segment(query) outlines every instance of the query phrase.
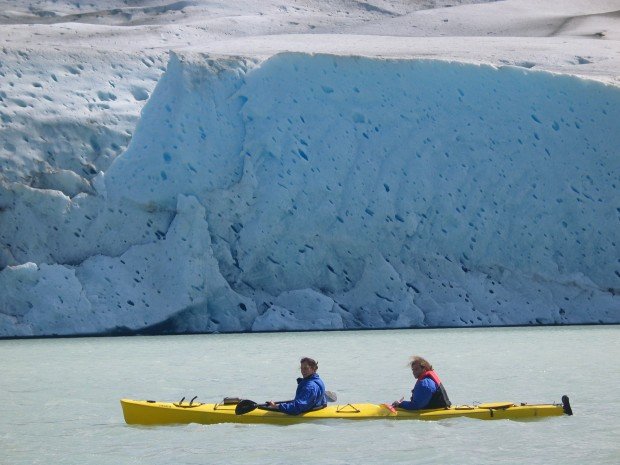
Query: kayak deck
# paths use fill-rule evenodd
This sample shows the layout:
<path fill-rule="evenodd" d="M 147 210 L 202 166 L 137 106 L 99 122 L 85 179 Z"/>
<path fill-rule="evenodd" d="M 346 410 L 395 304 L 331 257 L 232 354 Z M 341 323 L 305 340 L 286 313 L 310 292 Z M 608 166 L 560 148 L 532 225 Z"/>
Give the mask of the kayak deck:
<path fill-rule="evenodd" d="M 466 417 L 487 420 L 505 419 L 522 420 L 573 414 L 568 399 L 565 395 L 562 404 L 530 404 L 506 402 L 498 402 L 473 405 L 463 405 L 440 409 L 413 411 L 401 409 L 392 409 L 384 404 L 359 403 L 355 404 L 331 405 L 324 408 L 293 416 L 276 411 L 257 409 L 242 415 L 235 415 L 236 403 L 175 403 L 146 400 L 120 399 L 126 424 L 148 425 L 189 424 L 187 423 L 210 424 L 224 423 L 271 424 L 284 425 L 310 421 L 333 419 L 356 420 L 438 420 L 457 417 Z"/>

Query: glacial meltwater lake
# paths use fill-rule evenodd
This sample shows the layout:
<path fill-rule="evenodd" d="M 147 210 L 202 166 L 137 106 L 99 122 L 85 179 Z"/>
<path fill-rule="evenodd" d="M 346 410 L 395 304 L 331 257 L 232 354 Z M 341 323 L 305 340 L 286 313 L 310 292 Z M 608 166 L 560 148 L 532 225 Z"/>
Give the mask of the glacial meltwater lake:
<path fill-rule="evenodd" d="M 620 464 L 620 326 L 565 327 L 407 330 L 177 336 L 15 340 L 0 340 L 0 396 L 0 464 L 304 464 Z M 570 396 L 574 415 L 525 422 L 452 419 L 435 422 L 413 421 L 327 421 L 289 426 L 220 424 L 155 427 L 128 426 L 124 422 L 119 401 L 120 397 L 176 401 L 198 395 L 199 402 L 217 402 L 225 396 L 240 396 L 258 401 L 288 399 L 294 394 L 300 357 L 315 357 L 328 389 L 338 393 L 338 403 L 392 401 L 408 395 L 414 382 L 406 363 L 412 353 L 426 356 L 440 375 L 454 404 L 501 401 L 540 403 L 559 402 L 563 393 Z"/>

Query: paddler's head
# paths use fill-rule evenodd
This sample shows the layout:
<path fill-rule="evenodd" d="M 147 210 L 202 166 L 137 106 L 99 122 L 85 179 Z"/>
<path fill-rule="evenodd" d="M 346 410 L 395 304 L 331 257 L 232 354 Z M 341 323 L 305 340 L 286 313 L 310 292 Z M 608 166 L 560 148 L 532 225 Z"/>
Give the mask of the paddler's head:
<path fill-rule="evenodd" d="M 313 359 L 307 357 L 303 357 L 300 362 L 300 370 L 303 377 L 306 378 L 314 374 L 318 369 L 318 363 Z"/>
<path fill-rule="evenodd" d="M 433 370 L 432 365 L 428 361 L 421 357 L 417 356 L 412 356 L 410 359 L 410 365 L 413 375 L 417 380 L 424 372 Z"/>

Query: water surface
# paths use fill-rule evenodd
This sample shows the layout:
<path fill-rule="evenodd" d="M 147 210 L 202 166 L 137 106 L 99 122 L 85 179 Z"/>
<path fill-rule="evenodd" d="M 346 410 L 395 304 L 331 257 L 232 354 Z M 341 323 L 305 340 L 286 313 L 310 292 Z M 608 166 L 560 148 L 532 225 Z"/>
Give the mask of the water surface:
<path fill-rule="evenodd" d="M 619 390 L 620 326 L 588 327 L 464 329 L 335 332 L 27 340 L 0 341 L 1 374 L 0 379 L 0 465 L 49 463 L 60 464 L 280 464 L 303 463 L 340 464 L 426 463 L 461 464 L 511 463 L 616 464 L 620 462 Z M 197 395 L 200 402 L 215 402 L 226 396 L 239 396 L 259 401 L 289 399 L 295 391 L 299 357 L 315 357 L 328 389 L 337 392 L 340 402 L 385 402 L 407 396 L 414 382 L 406 363 L 411 354 L 425 355 L 438 371 L 454 403 L 497 401 L 534 402 L 558 402 L 562 394 L 569 394 L 575 415 L 527 422 L 456 419 L 433 422 L 410 421 L 404 422 L 377 421 L 363 422 L 332 421 L 283 427 L 267 425 L 187 425 L 168 427 L 126 426 L 118 400 L 123 397 L 175 401 Z"/>

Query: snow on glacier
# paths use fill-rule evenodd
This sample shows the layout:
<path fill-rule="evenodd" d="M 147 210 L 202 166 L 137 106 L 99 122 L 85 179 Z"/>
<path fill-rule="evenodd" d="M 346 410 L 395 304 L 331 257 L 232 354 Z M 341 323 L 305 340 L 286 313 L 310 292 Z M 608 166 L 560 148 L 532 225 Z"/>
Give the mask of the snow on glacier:
<path fill-rule="evenodd" d="M 127 332 L 176 332 L 620 322 L 619 196 L 620 88 L 578 78 L 515 68 L 420 60 L 392 60 L 342 56 L 283 53 L 264 60 L 174 54 L 144 109 L 128 148 L 86 186 L 68 172 L 36 185 L 6 184 L 0 197 L 1 289 L 13 289 L 0 295 L 0 332 L 1 336 Z"/>

